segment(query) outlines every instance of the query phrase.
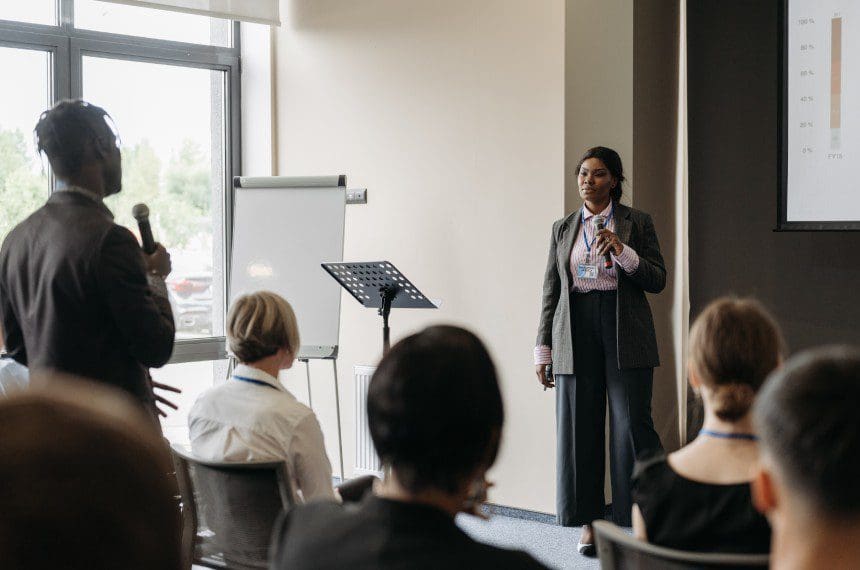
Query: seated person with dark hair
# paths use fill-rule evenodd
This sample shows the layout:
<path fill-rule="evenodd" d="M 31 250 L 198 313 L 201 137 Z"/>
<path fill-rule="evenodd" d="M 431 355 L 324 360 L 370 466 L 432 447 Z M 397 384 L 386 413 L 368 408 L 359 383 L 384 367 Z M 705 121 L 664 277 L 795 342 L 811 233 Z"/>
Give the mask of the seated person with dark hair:
<path fill-rule="evenodd" d="M 767 375 L 780 364 L 782 344 L 781 334 L 774 320 L 760 304 L 752 300 L 723 298 L 710 303 L 696 320 L 691 330 L 688 373 L 691 386 L 701 395 L 705 416 L 703 428 L 693 442 L 668 456 L 661 454 L 638 462 L 633 477 L 633 533 L 639 538 L 662 546 L 691 551 L 745 553 L 768 553 L 770 544 L 770 530 L 767 520 L 752 506 L 750 483 L 759 452 L 751 415 L 753 402 Z"/>
<path fill-rule="evenodd" d="M 860 411 L 860 349 L 832 347 L 803 353 L 793 358 L 767 382 L 755 406 L 754 421 L 761 438 L 762 456 L 753 483 L 753 496 L 757 507 L 768 516 L 773 529 L 771 569 L 823 570 L 860 569 Z"/>
<path fill-rule="evenodd" d="M 481 341 L 466 330 L 449 326 L 434 326 L 400 341 L 382 360 L 369 385 L 367 409 L 372 438 L 388 475 L 375 494 L 358 505 L 346 506 L 330 503 L 313 503 L 291 510 L 279 523 L 273 536 L 271 569 L 359 569 L 488 568 L 497 569 L 544 568 L 525 552 L 507 550 L 475 542 L 456 526 L 454 519 L 458 511 L 472 512 L 482 500 L 486 486 L 484 475 L 494 462 L 499 446 L 504 416 L 502 400 L 493 363 Z"/>
<path fill-rule="evenodd" d="M 7 569 L 50 570 L 104 570 L 120 568 L 127 570 L 181 570 L 179 510 L 171 480 L 172 464 L 166 445 L 151 426 L 151 419 L 136 402 L 117 390 L 65 376 L 35 372 L 34 387 L 0 400 L 0 541 L 0 567 Z"/>

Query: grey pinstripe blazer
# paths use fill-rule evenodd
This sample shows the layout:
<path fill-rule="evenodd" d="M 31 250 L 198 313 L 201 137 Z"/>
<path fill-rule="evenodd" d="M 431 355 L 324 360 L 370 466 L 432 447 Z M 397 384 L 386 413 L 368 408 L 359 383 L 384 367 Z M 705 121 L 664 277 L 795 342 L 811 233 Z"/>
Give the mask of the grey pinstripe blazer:
<path fill-rule="evenodd" d="M 616 313 L 617 327 L 617 355 L 619 368 L 659 367 L 659 358 L 652 314 L 645 293 L 660 293 L 666 286 L 666 270 L 651 216 L 616 202 L 615 209 L 615 232 L 621 241 L 635 250 L 640 257 L 640 264 L 633 274 L 628 275 L 619 267 L 615 267 L 618 276 Z M 580 209 L 567 217 L 556 221 L 553 225 L 543 289 L 541 312 L 536 344 L 552 346 L 553 370 L 555 374 L 574 374 L 573 335 L 571 320 L 571 298 L 569 293 L 572 280 L 570 272 L 570 256 L 580 225 Z"/>

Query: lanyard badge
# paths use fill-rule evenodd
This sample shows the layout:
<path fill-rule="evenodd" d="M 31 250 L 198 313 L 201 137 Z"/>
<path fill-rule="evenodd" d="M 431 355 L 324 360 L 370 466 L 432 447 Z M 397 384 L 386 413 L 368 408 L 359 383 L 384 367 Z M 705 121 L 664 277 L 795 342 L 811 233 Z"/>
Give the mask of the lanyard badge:
<path fill-rule="evenodd" d="M 580 279 L 595 280 L 599 277 L 600 265 L 596 250 L 592 249 L 597 236 L 595 232 L 590 241 L 587 236 L 587 224 L 585 223 L 584 210 L 581 214 L 582 237 L 586 252 L 584 260 L 576 264 L 576 277 Z M 614 203 L 606 220 L 607 226 L 614 214 Z"/>

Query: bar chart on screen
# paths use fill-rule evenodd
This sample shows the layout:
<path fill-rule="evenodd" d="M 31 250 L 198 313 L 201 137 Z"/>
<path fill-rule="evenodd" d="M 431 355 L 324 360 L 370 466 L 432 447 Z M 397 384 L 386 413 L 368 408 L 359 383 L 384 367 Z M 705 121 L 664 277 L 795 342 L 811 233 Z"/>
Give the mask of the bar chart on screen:
<path fill-rule="evenodd" d="M 830 89 L 829 96 L 829 124 L 831 135 L 830 148 L 837 152 L 841 146 L 841 120 L 842 98 L 842 24 L 844 19 L 839 11 L 830 18 L 829 49 L 830 47 L 829 62 Z"/>
<path fill-rule="evenodd" d="M 860 114 L 857 110 L 855 94 L 860 94 L 855 80 L 860 62 L 860 37 L 854 25 L 860 21 L 860 3 L 853 0 L 788 0 L 786 28 L 785 112 L 786 208 L 786 221 L 808 221 L 819 222 L 860 221 L 860 134 Z"/>

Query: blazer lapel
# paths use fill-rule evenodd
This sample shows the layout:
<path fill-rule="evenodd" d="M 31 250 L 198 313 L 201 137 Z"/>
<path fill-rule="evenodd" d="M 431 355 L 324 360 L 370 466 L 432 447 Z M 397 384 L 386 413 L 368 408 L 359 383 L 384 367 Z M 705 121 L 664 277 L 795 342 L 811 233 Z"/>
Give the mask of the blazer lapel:
<path fill-rule="evenodd" d="M 561 245 L 558 249 L 559 255 L 559 261 L 566 270 L 569 279 L 573 279 L 570 273 L 570 259 L 576 236 L 578 235 L 581 217 L 579 209 L 567 218 L 562 226 L 559 241 Z"/>
<path fill-rule="evenodd" d="M 616 203 L 614 216 L 615 218 L 615 232 L 621 242 L 627 244 L 630 237 L 632 225 L 630 218 L 631 213 L 630 208 L 619 203 Z"/>

